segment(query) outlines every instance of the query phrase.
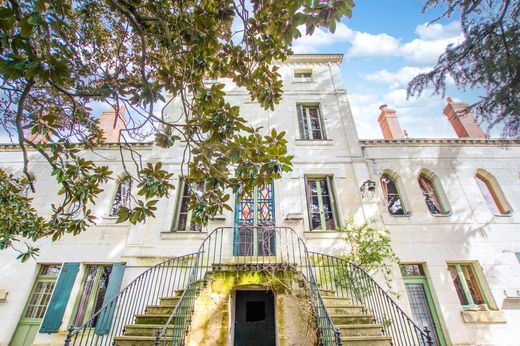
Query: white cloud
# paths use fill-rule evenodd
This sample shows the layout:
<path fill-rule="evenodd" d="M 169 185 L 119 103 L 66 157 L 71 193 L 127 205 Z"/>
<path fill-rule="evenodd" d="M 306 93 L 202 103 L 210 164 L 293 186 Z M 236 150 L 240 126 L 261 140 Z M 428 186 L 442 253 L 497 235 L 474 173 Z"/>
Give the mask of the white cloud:
<path fill-rule="evenodd" d="M 456 37 L 461 34 L 461 27 L 459 22 L 455 21 L 451 23 L 446 25 L 438 23 L 431 24 L 427 23 L 421 24 L 417 26 L 415 32 L 419 37 L 421 39 L 430 41 L 434 40 L 438 40 Z"/>
<path fill-rule="evenodd" d="M 381 70 L 371 73 L 361 75 L 362 78 L 369 81 L 386 84 L 390 85 L 391 89 L 395 89 L 405 87 L 409 82 L 412 78 L 421 73 L 427 72 L 431 69 L 427 68 L 422 68 L 410 66 L 404 66 L 395 72 L 391 72 L 387 70 Z"/>
<path fill-rule="evenodd" d="M 338 23 L 334 34 L 319 28 L 314 31 L 313 36 L 305 35 L 305 26 L 303 25 L 299 27 L 300 32 L 302 32 L 302 37 L 296 40 L 293 45 L 293 50 L 296 54 L 311 53 L 316 53 L 320 47 L 330 46 L 336 43 L 343 43 L 349 41 L 353 36 L 354 32 L 343 23 Z"/>
<path fill-rule="evenodd" d="M 353 38 L 350 43 L 353 44 L 348 51 L 347 56 L 354 59 L 380 57 L 395 56 L 398 52 L 400 44 L 400 41 L 391 36 L 384 33 L 382 34 L 373 35 L 368 33 L 360 32 L 354 32 Z"/>
<path fill-rule="evenodd" d="M 430 66 L 436 63 L 440 55 L 444 52 L 446 47 L 450 44 L 456 44 L 461 42 L 463 38 L 462 35 L 454 37 L 436 40 L 431 40 L 415 39 L 410 42 L 404 44 L 399 48 L 399 53 L 407 63 L 420 66 Z"/>

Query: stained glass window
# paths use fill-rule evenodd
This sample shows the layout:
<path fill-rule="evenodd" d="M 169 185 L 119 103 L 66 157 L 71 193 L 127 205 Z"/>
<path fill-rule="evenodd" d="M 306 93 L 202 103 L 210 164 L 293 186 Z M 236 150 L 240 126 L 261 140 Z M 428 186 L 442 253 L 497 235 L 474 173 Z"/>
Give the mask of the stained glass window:
<path fill-rule="evenodd" d="M 334 203 L 334 197 L 332 193 L 330 177 L 321 177 L 319 178 L 307 178 L 307 196 L 309 213 L 310 225 L 311 230 L 335 230 L 336 226 L 336 219 Z"/>
<path fill-rule="evenodd" d="M 298 104 L 298 111 L 300 131 L 302 139 L 311 140 L 321 140 L 326 139 L 324 129 L 322 116 L 320 110 L 319 105 L 308 105 Z"/>
<path fill-rule="evenodd" d="M 237 201 L 237 237 L 235 241 L 235 254 L 240 256 L 249 255 L 274 255 L 275 251 L 274 246 L 274 227 L 275 222 L 274 217 L 273 187 L 271 183 L 267 185 L 258 187 L 251 192 L 245 193 L 241 199 Z"/>
<path fill-rule="evenodd" d="M 444 208 L 443 208 L 439 197 L 434 185 L 433 181 L 424 174 L 420 174 L 418 180 L 419 185 L 421 189 L 426 204 L 431 214 L 436 215 L 444 214 Z"/>
<path fill-rule="evenodd" d="M 131 187 L 132 183 L 131 178 L 127 176 L 119 182 L 116 193 L 113 200 L 109 216 L 117 216 L 118 212 L 122 206 L 130 208 L 131 204 Z"/>
<path fill-rule="evenodd" d="M 381 178 L 381 184 L 383 192 L 388 209 L 389 213 L 392 215 L 404 215 L 405 211 L 401 202 L 401 199 L 397 188 L 396 183 L 389 175 L 385 174 Z"/>
<path fill-rule="evenodd" d="M 179 199 L 178 206 L 178 212 L 176 226 L 174 231 L 185 231 L 202 232 L 202 225 L 193 221 L 192 219 L 193 211 L 189 209 L 190 200 L 193 194 L 203 193 L 205 188 L 203 183 L 186 183 L 186 181 L 182 179 L 180 184 L 182 193 Z"/>

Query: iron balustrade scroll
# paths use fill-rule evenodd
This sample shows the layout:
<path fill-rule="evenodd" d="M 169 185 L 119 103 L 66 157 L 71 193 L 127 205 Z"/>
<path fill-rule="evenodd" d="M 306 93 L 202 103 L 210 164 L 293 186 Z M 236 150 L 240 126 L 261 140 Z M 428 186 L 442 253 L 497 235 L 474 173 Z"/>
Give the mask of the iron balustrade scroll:
<path fill-rule="evenodd" d="M 112 345 L 115 337 L 123 334 L 125 326 L 133 323 L 136 314 L 144 313 L 148 305 L 158 305 L 160 297 L 175 297 L 175 291 L 184 290 L 188 283 L 193 266 L 199 257 L 199 253 L 193 253 L 164 261 L 146 270 L 138 276 L 111 300 L 91 315 L 82 326 L 70 326 L 65 342 L 65 346 L 74 345 Z M 109 322 L 110 327 L 108 331 L 101 332 L 96 329 L 96 324 Z"/>
<path fill-rule="evenodd" d="M 226 227 L 218 228 L 211 232 L 202 243 L 197 253 L 197 258 L 191 271 L 186 288 L 173 312 L 162 329 L 157 331 L 155 346 L 166 345 L 183 346 L 188 333 L 195 302 L 199 287 L 203 282 L 208 271 L 220 270 L 224 266 L 232 264 L 238 271 L 245 271 L 282 268 L 300 269 L 308 289 L 316 320 L 317 338 L 322 346 L 341 346 L 341 337 L 339 330 L 335 330 L 331 319 L 323 302 L 314 274 L 311 258 L 304 242 L 292 228 L 271 226 L 271 230 L 266 230 L 266 225 L 260 226 L 260 233 L 258 227 L 250 225 L 240 225 L 240 227 L 249 227 L 243 233 L 255 232 L 256 236 L 255 241 L 247 246 L 260 247 L 242 252 L 248 254 L 244 256 L 234 256 L 232 243 L 237 231 L 237 227 Z"/>
<path fill-rule="evenodd" d="M 429 330 L 425 327 L 423 331 L 399 306 L 377 282 L 363 269 L 341 258 L 314 252 L 309 252 L 316 280 L 322 289 L 334 290 L 338 297 L 347 298 L 355 304 L 363 305 L 366 313 L 373 315 L 375 322 L 382 325 L 384 334 L 392 337 L 392 345 L 401 346 L 434 346 Z"/>

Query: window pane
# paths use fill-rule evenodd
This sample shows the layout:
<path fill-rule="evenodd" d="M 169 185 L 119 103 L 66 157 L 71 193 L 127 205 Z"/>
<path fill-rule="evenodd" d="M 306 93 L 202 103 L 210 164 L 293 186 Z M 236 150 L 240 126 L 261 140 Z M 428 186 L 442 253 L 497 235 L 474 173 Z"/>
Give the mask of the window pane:
<path fill-rule="evenodd" d="M 310 179 L 307 179 L 307 196 L 311 230 L 334 230 L 336 226 L 332 197 L 330 194 L 330 189 L 327 178 L 314 178 Z"/>
<path fill-rule="evenodd" d="M 83 285 L 82 290 L 77 307 L 76 314 L 74 320 L 74 325 L 80 326 L 84 323 L 101 308 L 109 281 L 110 275 L 112 269 L 112 265 L 92 265 L 87 268 L 86 278 Z M 92 325 L 89 327 L 94 327 L 98 319 L 94 319 Z"/>
<path fill-rule="evenodd" d="M 473 300 L 475 304 L 484 304 L 485 301 L 479 287 L 472 265 L 461 265 L 461 268 L 468 287 L 470 291 Z"/>
<path fill-rule="evenodd" d="M 457 273 L 456 266 L 454 265 L 449 265 L 448 267 L 454 285 L 461 304 L 461 305 L 466 306 L 464 305 L 469 305 L 469 303 L 468 299 L 467 299 L 459 277 Z"/>
<path fill-rule="evenodd" d="M 383 175 L 381 178 L 381 183 L 383 194 L 387 204 L 388 210 L 391 215 L 403 215 L 405 214 L 396 185 L 394 180 L 387 175 Z"/>
<path fill-rule="evenodd" d="M 400 267 L 402 275 L 406 277 L 423 276 L 425 275 L 421 264 L 401 264 Z"/>
<path fill-rule="evenodd" d="M 61 269 L 61 265 L 43 265 L 41 266 L 40 275 L 51 276 L 56 276 L 56 278 L 59 274 Z"/>
<path fill-rule="evenodd" d="M 299 105 L 299 118 L 300 128 L 301 134 L 303 139 L 311 139 L 317 140 L 324 139 L 324 135 L 322 125 L 322 118 L 318 105 Z"/>
<path fill-rule="evenodd" d="M 130 203 L 131 197 L 130 193 L 131 191 L 131 178 L 126 176 L 119 184 L 114 198 L 109 216 L 116 216 L 122 206 L 130 207 Z"/>
<path fill-rule="evenodd" d="M 500 205 L 488 181 L 483 177 L 479 175 L 476 175 L 475 179 L 480 190 L 482 194 L 492 213 L 496 215 L 504 214 L 505 213 L 503 209 Z"/>
<path fill-rule="evenodd" d="M 442 214 L 442 209 L 441 204 L 434 187 L 432 180 L 421 174 L 418 179 L 419 185 L 423 194 L 424 199 L 427 206 L 431 214 L 437 215 Z"/>

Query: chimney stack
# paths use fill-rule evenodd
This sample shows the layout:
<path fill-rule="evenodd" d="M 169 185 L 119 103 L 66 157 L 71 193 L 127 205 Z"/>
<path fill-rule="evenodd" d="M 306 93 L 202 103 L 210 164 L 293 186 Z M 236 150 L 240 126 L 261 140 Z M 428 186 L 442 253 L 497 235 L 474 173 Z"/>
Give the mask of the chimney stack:
<path fill-rule="evenodd" d="M 380 123 L 381 130 L 385 139 L 401 139 L 405 137 L 401 128 L 398 121 L 395 110 L 390 108 L 386 104 L 382 104 L 379 108 L 381 112 L 378 119 L 379 125 Z"/>
<path fill-rule="evenodd" d="M 460 102 L 456 102 L 451 99 L 451 97 L 447 97 L 447 104 L 444 109 L 443 112 L 447 117 L 449 121 L 459 138 L 464 138 L 485 139 L 487 138 L 485 134 L 480 127 L 471 113 L 467 111 L 468 105 L 464 103 Z"/>
<path fill-rule="evenodd" d="M 119 142 L 121 130 L 125 129 L 126 120 L 124 107 L 119 107 L 119 116 L 117 115 L 115 110 L 104 111 L 101 115 L 99 121 L 99 126 L 103 131 L 103 138 L 106 143 L 117 143 Z"/>

